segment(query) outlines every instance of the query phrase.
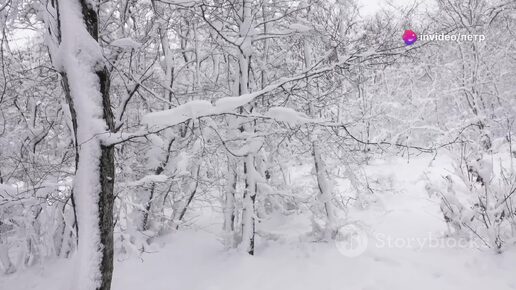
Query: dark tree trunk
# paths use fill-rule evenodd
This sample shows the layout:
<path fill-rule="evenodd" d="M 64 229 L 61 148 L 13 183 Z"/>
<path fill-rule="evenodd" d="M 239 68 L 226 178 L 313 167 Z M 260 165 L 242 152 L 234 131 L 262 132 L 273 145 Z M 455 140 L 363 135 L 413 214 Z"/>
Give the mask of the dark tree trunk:
<path fill-rule="evenodd" d="M 102 255 L 100 267 L 101 279 L 101 285 L 99 290 L 109 290 L 111 286 L 113 267 L 113 250 L 114 246 L 113 235 L 114 226 L 113 215 L 114 193 L 115 168 L 114 161 L 114 147 L 101 145 L 100 176 L 100 180 L 101 190 L 99 194 L 98 206 L 99 218 L 100 241 L 102 248 Z M 102 92 L 103 118 L 108 126 L 108 131 L 115 132 L 114 120 L 114 116 L 112 111 L 109 92 L 110 84 L 110 75 L 105 65 L 103 69 L 96 72 L 99 79 L 101 94 Z M 91 34 L 91 29 L 96 32 L 97 22 L 97 14 L 89 8 L 88 13 L 84 13 L 86 3 L 81 1 L 86 24 Z M 91 35 L 97 40 L 97 32 Z"/>
<path fill-rule="evenodd" d="M 138 227 L 139 230 L 144 231 L 151 229 L 151 221 L 150 217 L 151 217 L 153 201 L 155 197 L 156 187 L 156 183 L 153 182 L 151 185 L 150 192 L 147 200 L 144 205 L 143 217 L 141 223 Z M 174 142 L 176 138 L 172 138 L 169 142 L 167 147 L 167 151 L 165 161 L 156 168 L 154 174 L 159 176 L 164 171 L 170 159 L 171 149 Z"/>
<path fill-rule="evenodd" d="M 72 131 L 74 140 L 73 140 L 75 152 L 75 172 L 77 172 L 77 168 L 79 160 L 78 140 L 77 135 L 77 115 L 72 97 L 71 96 L 68 80 L 66 73 L 62 72 L 60 73 L 62 80 L 62 86 L 65 93 L 65 99 L 68 105 L 70 111 L 70 115 L 72 123 Z M 73 226 L 75 230 L 76 234 L 76 244 L 78 241 L 78 237 L 79 231 L 78 227 L 76 207 L 73 188 L 72 187 L 71 194 L 71 200 L 72 208 L 74 216 Z"/>
<path fill-rule="evenodd" d="M 101 152 L 99 166 L 98 176 L 100 187 L 98 194 L 97 211 L 98 209 L 98 228 L 100 236 L 100 244 L 101 258 L 99 267 L 100 279 L 100 284 L 96 290 L 109 290 L 111 286 L 113 267 L 113 232 L 114 226 L 113 215 L 114 193 L 115 168 L 114 161 L 114 147 L 110 146 L 100 145 Z M 98 78 L 100 91 L 102 96 L 103 118 L 107 126 L 108 131 L 115 132 L 113 111 L 112 113 L 109 91 L 110 87 L 110 74 L 107 68 L 103 65 L 98 65 L 99 67 L 95 73 Z M 74 134 L 76 155 L 75 157 L 76 167 L 81 161 L 80 149 L 77 140 L 78 121 L 76 113 L 78 109 L 74 103 L 71 93 L 69 80 L 65 72 L 61 72 L 62 82 L 66 100 L 70 109 Z M 91 6 L 84 0 L 77 0 L 80 4 L 86 29 L 93 38 L 98 42 L 98 17 L 96 8 Z M 57 10 L 57 21 L 58 31 L 61 31 L 61 24 L 59 12 L 59 0 L 51 0 L 49 4 Z M 81 228 L 77 228 L 77 233 L 79 244 L 81 243 Z M 75 208 L 76 199 L 72 192 L 72 197 L 73 207 Z M 61 35 L 54 35 L 59 43 L 61 40 Z M 77 215 L 75 224 L 77 225 Z"/>
<path fill-rule="evenodd" d="M 189 206 L 193 200 L 193 198 L 194 198 L 198 188 L 199 182 L 200 165 L 199 165 L 196 170 L 196 173 L 195 178 L 196 178 L 194 187 L 181 211 L 177 220 L 178 223 L 182 221 L 186 213 Z M 179 224 L 177 224 L 175 229 L 179 229 Z"/>
<path fill-rule="evenodd" d="M 254 157 L 249 158 L 249 155 L 244 162 L 244 174 L 246 177 L 245 181 L 244 200 L 243 220 L 242 223 L 243 242 L 249 255 L 254 255 L 255 243 L 255 233 L 256 227 L 255 214 L 256 190 L 256 182 L 253 178 L 249 178 L 250 167 L 255 165 L 250 161 L 254 160 Z M 248 197 L 249 199 L 250 205 L 245 204 Z M 247 237 L 246 235 L 246 231 L 249 231 Z"/>

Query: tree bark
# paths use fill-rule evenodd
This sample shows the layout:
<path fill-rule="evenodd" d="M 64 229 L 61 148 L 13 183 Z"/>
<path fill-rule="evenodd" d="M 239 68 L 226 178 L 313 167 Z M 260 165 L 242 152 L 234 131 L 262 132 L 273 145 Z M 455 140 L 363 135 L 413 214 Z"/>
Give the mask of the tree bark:
<path fill-rule="evenodd" d="M 115 132 L 114 119 L 109 92 L 110 84 L 110 74 L 100 57 L 95 63 L 83 63 L 79 61 L 80 56 L 70 49 L 83 49 L 81 39 L 78 44 L 73 43 L 74 34 L 81 37 L 80 30 L 84 28 L 94 41 L 98 43 L 98 18 L 97 9 L 85 0 L 49 0 L 47 10 L 56 13 L 47 20 L 50 28 L 49 33 L 53 36 L 57 46 L 62 46 L 65 41 L 69 47 L 63 47 L 63 51 L 51 53 L 53 58 L 65 60 L 60 70 L 65 97 L 70 109 L 74 133 L 76 156 L 76 175 L 74 180 L 73 201 L 79 208 L 84 207 L 76 216 L 78 228 L 78 269 L 76 273 L 78 279 L 73 288 L 89 290 L 110 290 L 113 268 L 113 215 L 115 171 L 113 146 L 104 146 L 94 133 L 99 130 L 97 120 L 101 121 L 107 132 Z M 102 106 L 101 116 L 93 118 L 91 108 L 81 108 L 79 103 Z M 84 77 L 85 81 L 76 75 L 79 71 L 84 73 L 91 72 L 90 79 L 98 83 L 92 88 L 87 76 Z M 79 68 L 72 66 L 66 56 L 74 58 Z M 74 31 L 64 25 L 78 25 Z M 94 134 L 88 139 L 79 141 L 79 135 L 86 139 L 89 134 Z M 89 182 L 95 180 L 95 184 L 91 184 L 91 189 L 87 188 Z M 74 23 L 63 23 L 65 18 Z M 87 88 L 92 95 L 83 93 Z M 95 259 L 94 262 L 84 261 L 88 259 Z"/>
<path fill-rule="evenodd" d="M 336 233 L 336 216 L 334 207 L 332 203 L 333 193 L 330 185 L 330 181 L 327 177 L 327 172 L 326 167 L 321 155 L 317 142 L 313 142 L 312 147 L 313 149 L 312 154 L 314 158 L 314 162 L 316 174 L 317 183 L 320 193 L 319 198 L 323 205 L 326 218 L 326 223 L 323 235 L 326 240 L 332 239 Z"/>

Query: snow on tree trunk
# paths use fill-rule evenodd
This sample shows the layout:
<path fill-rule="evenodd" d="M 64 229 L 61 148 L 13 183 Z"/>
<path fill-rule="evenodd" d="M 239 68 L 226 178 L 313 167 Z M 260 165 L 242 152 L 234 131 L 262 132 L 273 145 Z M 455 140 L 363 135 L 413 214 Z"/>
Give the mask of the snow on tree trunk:
<path fill-rule="evenodd" d="M 114 123 L 109 94 L 109 73 L 104 64 L 102 54 L 98 42 L 98 15 L 91 3 L 83 0 L 52 1 L 51 0 L 48 7 L 53 9 L 57 23 L 50 23 L 56 30 L 50 32 L 58 34 L 55 45 L 48 45 L 54 65 L 63 77 L 63 87 L 71 108 L 75 109 L 77 126 L 76 130 L 78 157 L 77 170 L 75 175 L 73 189 L 77 213 L 78 233 L 78 248 L 75 256 L 76 266 L 70 289 L 92 290 L 96 289 L 109 290 L 111 282 L 113 267 L 113 219 L 114 153 L 113 146 L 104 146 L 99 138 L 105 131 L 114 131 Z"/>
<path fill-rule="evenodd" d="M 244 250 L 250 255 L 254 255 L 255 229 L 255 214 L 256 184 L 255 153 L 248 153 L 244 159 L 244 163 L 245 187 L 243 200 L 242 223 L 242 238 L 240 248 Z M 241 41 L 239 48 L 239 95 L 245 95 L 249 93 L 249 81 L 250 64 L 252 52 L 252 41 L 250 35 L 253 35 L 251 1 L 247 0 L 242 0 L 241 13 L 241 21 L 239 24 L 239 37 Z M 254 125 L 250 125 L 246 128 L 242 127 L 241 131 L 251 133 L 255 131 Z M 248 140 L 249 144 L 253 140 Z"/>
<path fill-rule="evenodd" d="M 151 1 L 153 11 L 157 17 L 159 42 L 164 56 L 163 70 L 165 78 L 163 88 L 164 86 L 163 98 L 171 103 L 173 94 L 171 90 L 174 82 L 174 56 L 171 49 L 168 35 L 166 31 L 166 26 L 171 17 L 166 18 L 164 14 L 164 10 L 159 7 L 157 1 Z M 146 193 L 144 204 L 144 209 L 142 215 L 142 220 L 138 226 L 138 230 L 143 231 L 151 231 L 158 234 L 163 228 L 163 223 L 155 221 L 153 216 L 161 215 L 163 210 L 162 208 L 164 203 L 163 199 L 157 197 L 157 184 L 153 182 Z M 154 156 L 150 156 L 150 160 L 148 166 L 152 168 L 154 175 L 159 175 L 163 173 L 171 158 L 171 149 L 173 144 L 176 140 L 176 136 L 172 134 L 163 140 L 157 137 L 149 137 L 154 140 L 158 140 L 163 143 L 168 144 L 165 148 L 157 145 L 158 152 L 148 152 Z M 154 164 L 161 153 L 165 152 L 163 160 L 159 161 L 157 165 Z M 172 106 L 168 104 L 169 110 Z"/>
<path fill-rule="evenodd" d="M 4 273 L 6 274 L 10 274 L 16 272 L 16 268 L 12 262 L 9 256 L 9 248 L 0 241 L 0 262 L 2 265 L 4 269 Z"/>
<path fill-rule="evenodd" d="M 235 169 L 231 166 L 236 164 L 230 160 L 228 162 L 228 174 L 229 178 L 227 184 L 225 192 L 224 209 L 223 207 L 224 219 L 224 243 L 227 248 L 233 248 L 235 245 L 234 227 L 235 219 L 235 196 L 236 192 L 237 176 Z"/>
<path fill-rule="evenodd" d="M 318 188 L 320 193 L 319 197 L 319 201 L 323 204 L 326 218 L 326 223 L 323 235 L 323 238 L 326 240 L 333 238 L 336 230 L 336 216 L 334 207 L 332 203 L 333 195 L 331 181 L 327 177 L 327 172 L 325 164 L 323 160 L 320 152 L 319 145 L 315 142 L 313 142 L 313 153 L 316 175 Z"/>
<path fill-rule="evenodd" d="M 323 239 L 331 239 L 336 229 L 336 220 L 335 211 L 331 202 L 333 195 L 330 182 L 327 178 L 327 174 L 326 167 L 321 155 L 319 146 L 315 140 L 312 144 L 312 154 L 314 158 L 314 162 L 317 182 L 320 194 L 318 199 L 323 202 L 326 219 L 326 223 L 323 234 Z M 308 41 L 305 39 L 303 42 L 303 52 L 305 69 L 309 69 L 312 65 L 312 50 Z M 307 90 L 310 95 L 315 96 L 319 94 L 310 84 L 310 78 L 306 79 Z M 313 111 L 313 106 L 310 106 L 310 113 L 315 114 Z M 310 15 L 308 14 L 306 19 L 310 19 Z"/>
<path fill-rule="evenodd" d="M 256 185 L 256 175 L 257 173 L 254 166 L 254 161 L 255 157 L 254 154 L 249 154 L 245 159 L 244 168 L 244 172 L 246 179 L 243 204 L 242 225 L 242 239 L 241 248 L 251 255 L 254 255 L 255 239 L 255 206 L 257 186 Z"/>

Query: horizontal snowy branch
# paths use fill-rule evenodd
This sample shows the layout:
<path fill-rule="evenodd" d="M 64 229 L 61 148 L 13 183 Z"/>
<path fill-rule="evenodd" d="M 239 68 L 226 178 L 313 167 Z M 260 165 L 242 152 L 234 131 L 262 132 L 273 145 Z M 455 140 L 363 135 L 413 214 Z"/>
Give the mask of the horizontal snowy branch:
<path fill-rule="evenodd" d="M 239 96 L 221 98 L 213 103 L 203 100 L 195 100 L 171 109 L 158 112 L 150 113 L 144 116 L 142 121 L 154 129 L 160 127 L 167 127 L 182 123 L 187 120 L 202 117 L 218 115 L 232 112 L 236 109 L 249 103 L 258 97 L 267 94 L 280 87 L 288 83 L 300 80 L 331 71 L 338 67 L 345 65 L 350 65 L 350 58 L 318 69 L 308 70 L 295 76 L 288 78 L 283 78 L 261 90 Z M 280 117 L 278 110 L 271 112 L 269 116 L 280 121 L 292 121 L 295 111 L 291 110 L 285 110 L 281 111 L 290 117 Z M 301 116 L 297 113 L 297 121 L 301 121 Z M 354 56 L 353 59 L 357 58 L 359 56 Z"/>

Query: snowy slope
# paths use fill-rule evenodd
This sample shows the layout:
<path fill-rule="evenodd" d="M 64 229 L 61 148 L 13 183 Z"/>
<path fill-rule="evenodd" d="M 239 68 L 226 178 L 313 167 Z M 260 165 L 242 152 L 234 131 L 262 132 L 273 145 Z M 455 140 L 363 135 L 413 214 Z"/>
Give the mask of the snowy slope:
<path fill-rule="evenodd" d="M 333 243 L 296 242 L 291 239 L 275 242 L 258 240 L 257 255 L 252 257 L 236 252 L 226 252 L 216 235 L 205 231 L 189 231 L 177 233 L 163 238 L 157 242 L 162 247 L 155 252 L 143 254 L 141 258 L 134 257 L 127 260 L 118 260 L 115 266 L 113 290 L 161 289 L 208 290 L 275 290 L 294 289 L 298 290 L 327 289 L 373 290 L 408 289 L 428 290 L 443 289 L 495 289 L 499 290 L 516 289 L 516 251 L 510 249 L 502 255 L 497 255 L 490 251 L 446 242 L 444 235 L 446 229 L 439 210 L 439 200 L 429 197 L 424 188 L 423 172 L 428 169 L 430 158 L 419 158 L 408 163 L 399 159 L 374 163 L 367 168 L 368 175 L 373 179 L 389 179 L 397 190 L 378 193 L 378 206 L 365 211 L 351 211 L 350 219 L 359 219 L 368 238 L 368 247 L 359 257 L 348 257 L 342 254 Z M 44 268 L 40 266 L 9 276 L 0 277 L 0 289 L 20 290 L 25 289 L 62 289 L 71 273 L 69 261 L 53 261 Z M 285 219 L 281 220 L 282 230 L 288 234 L 294 233 L 300 236 L 308 230 L 306 221 Z M 445 159 L 433 162 L 434 174 L 439 174 L 447 165 Z"/>

